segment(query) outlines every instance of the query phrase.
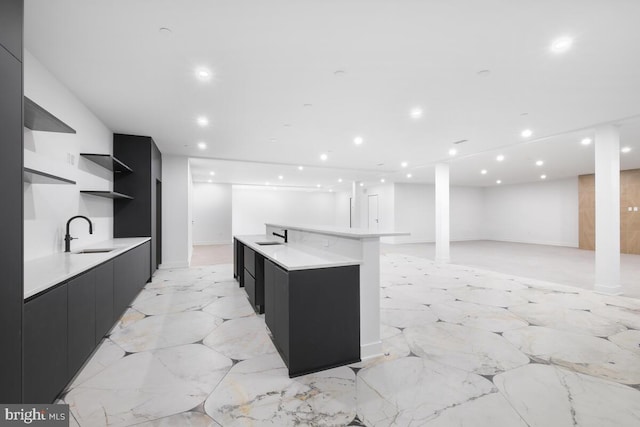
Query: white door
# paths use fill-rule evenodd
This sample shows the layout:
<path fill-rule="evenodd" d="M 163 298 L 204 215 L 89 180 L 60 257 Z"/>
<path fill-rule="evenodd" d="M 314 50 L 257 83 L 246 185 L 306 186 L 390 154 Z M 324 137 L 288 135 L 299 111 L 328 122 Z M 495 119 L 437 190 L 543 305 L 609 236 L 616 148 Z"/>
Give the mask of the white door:
<path fill-rule="evenodd" d="M 368 228 L 378 228 L 379 221 L 378 214 L 378 195 L 368 195 Z"/>

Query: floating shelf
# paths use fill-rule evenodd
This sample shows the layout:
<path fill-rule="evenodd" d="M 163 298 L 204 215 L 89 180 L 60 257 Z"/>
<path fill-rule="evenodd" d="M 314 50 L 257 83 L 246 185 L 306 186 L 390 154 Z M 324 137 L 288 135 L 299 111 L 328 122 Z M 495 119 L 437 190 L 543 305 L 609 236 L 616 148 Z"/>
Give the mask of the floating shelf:
<path fill-rule="evenodd" d="M 40 171 L 33 169 L 25 167 L 23 170 L 23 181 L 28 182 L 34 184 L 69 184 L 74 185 L 77 183 L 75 181 Z"/>
<path fill-rule="evenodd" d="M 24 96 L 24 125 L 31 130 L 75 134 L 75 130 L 63 122 L 43 108 L 28 98 Z"/>
<path fill-rule="evenodd" d="M 111 191 L 99 191 L 83 190 L 79 192 L 82 194 L 86 194 L 101 197 L 113 199 L 128 199 L 133 200 L 133 197 L 124 194 Z"/>
<path fill-rule="evenodd" d="M 116 173 L 131 173 L 132 169 L 122 162 L 113 156 L 108 154 L 81 153 L 80 152 L 80 156 L 81 156 L 103 167 L 108 170 L 112 171 Z"/>

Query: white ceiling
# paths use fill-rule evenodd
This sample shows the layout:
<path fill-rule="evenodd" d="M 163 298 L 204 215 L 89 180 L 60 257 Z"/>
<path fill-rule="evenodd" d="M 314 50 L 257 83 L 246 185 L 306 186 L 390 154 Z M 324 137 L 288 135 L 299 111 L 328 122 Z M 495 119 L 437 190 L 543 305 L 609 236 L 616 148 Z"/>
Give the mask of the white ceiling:
<path fill-rule="evenodd" d="M 193 162 L 194 174 L 205 174 L 215 166 L 220 182 L 263 183 L 282 174 L 289 185 L 334 185 L 338 177 L 376 182 L 382 177 L 402 182 L 408 169 L 413 175 L 412 182 L 431 182 L 433 163 L 451 160 L 447 154 L 454 141 L 468 140 L 456 146 L 460 156 L 451 162 L 452 183 L 463 185 L 493 185 L 498 177 L 505 183 L 538 180 L 542 169 L 531 165 L 531 159 L 544 158 L 548 179 L 593 172 L 593 147 L 582 147 L 578 141 L 597 124 L 618 123 L 640 116 L 640 2 L 633 0 L 511 0 L 386 1 L 374 0 L 291 0 L 287 1 L 145 0 L 25 0 L 25 47 L 82 100 L 113 132 L 152 135 L 163 153 L 234 161 L 209 164 L 200 159 Z M 623 157 L 623 168 L 640 167 L 640 130 L 632 119 L 622 127 L 622 142 L 634 150 Z M 550 53 L 549 44 L 559 36 L 573 36 L 573 48 L 561 55 Z M 195 78 L 196 67 L 210 67 L 215 77 L 204 83 Z M 526 128 L 534 130 L 533 143 L 524 144 L 519 132 Z M 425 111 L 421 119 L 413 120 L 408 112 L 417 105 Z M 211 124 L 204 129 L 195 124 L 198 115 L 207 115 Z M 494 162 L 499 151 L 507 157 L 501 164 Z M 362 146 L 353 145 L 354 136 L 364 137 Z M 305 174 L 297 174 L 296 165 L 305 165 Z M 329 153 L 328 162 L 318 159 L 321 152 Z M 207 142 L 207 150 L 196 148 L 199 141 Z M 407 171 L 399 167 L 401 161 L 409 161 Z M 222 178 L 223 169 L 236 178 Z M 267 162 L 270 166 L 235 161 Z M 171 29 L 170 36 L 158 30 L 163 27 Z M 484 177 L 478 173 L 483 167 L 489 171 Z"/>

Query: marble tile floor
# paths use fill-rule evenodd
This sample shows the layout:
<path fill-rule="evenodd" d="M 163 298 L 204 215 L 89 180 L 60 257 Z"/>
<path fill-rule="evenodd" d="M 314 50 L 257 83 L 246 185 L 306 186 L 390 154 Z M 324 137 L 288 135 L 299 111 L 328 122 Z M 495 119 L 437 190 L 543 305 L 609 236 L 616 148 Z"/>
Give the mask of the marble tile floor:
<path fill-rule="evenodd" d="M 640 426 L 640 300 L 601 295 L 573 287 L 452 264 L 444 265 L 406 254 L 389 253 L 381 257 L 381 331 L 385 356 L 292 379 L 269 338 L 263 318 L 252 311 L 244 292 L 233 280 L 231 264 L 158 271 L 61 397 L 71 407 L 73 426 L 349 426 L 472 426 L 476 427 L 551 426 Z"/>

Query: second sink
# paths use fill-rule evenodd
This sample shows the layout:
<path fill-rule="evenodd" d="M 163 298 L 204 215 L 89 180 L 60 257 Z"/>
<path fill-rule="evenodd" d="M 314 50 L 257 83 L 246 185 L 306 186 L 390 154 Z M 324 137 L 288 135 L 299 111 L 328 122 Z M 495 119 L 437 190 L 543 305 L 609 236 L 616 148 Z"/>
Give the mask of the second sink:
<path fill-rule="evenodd" d="M 97 248 L 95 249 L 86 249 L 74 252 L 72 253 L 75 254 L 86 254 L 105 253 L 110 252 L 116 249 L 114 248 Z"/>

